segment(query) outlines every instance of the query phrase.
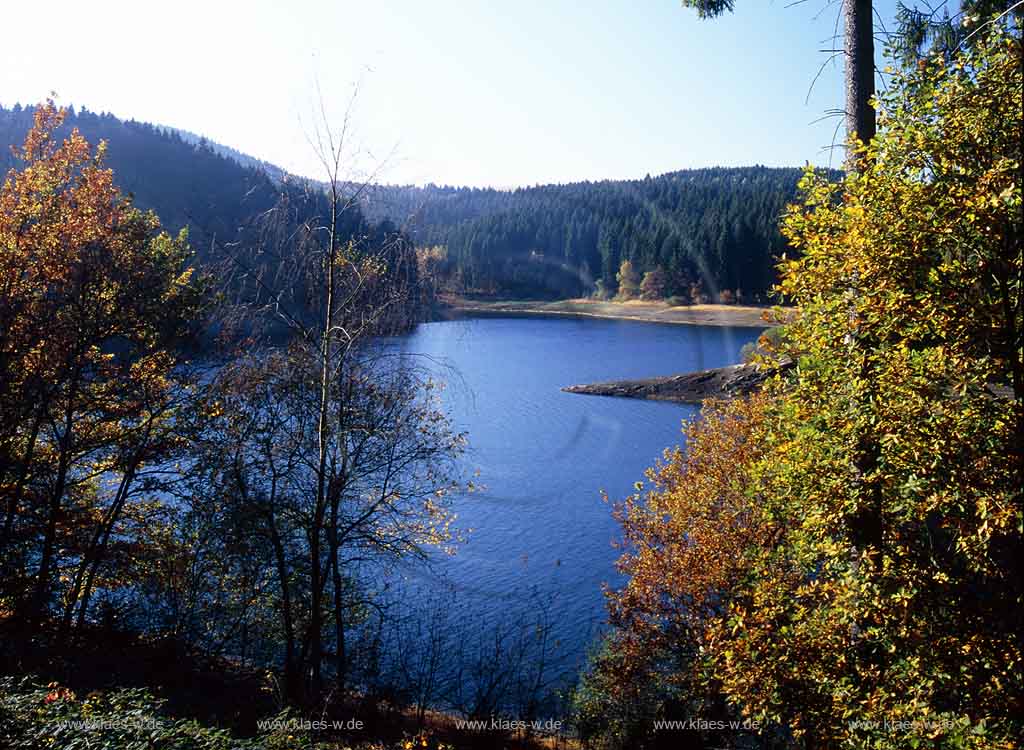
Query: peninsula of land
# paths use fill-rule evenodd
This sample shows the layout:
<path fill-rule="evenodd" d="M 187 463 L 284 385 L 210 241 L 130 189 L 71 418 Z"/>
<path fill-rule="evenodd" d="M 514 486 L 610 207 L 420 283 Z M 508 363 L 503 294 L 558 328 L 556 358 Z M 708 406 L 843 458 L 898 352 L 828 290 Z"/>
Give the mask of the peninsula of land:
<path fill-rule="evenodd" d="M 760 368 L 751 364 L 739 364 L 678 375 L 641 379 L 568 386 L 561 390 L 569 393 L 636 398 L 692 404 L 699 404 L 708 399 L 728 399 L 749 394 L 759 389 L 768 378 L 793 365 L 787 363 L 771 369 Z"/>
<path fill-rule="evenodd" d="M 715 304 L 702 304 L 675 306 L 663 301 L 605 301 L 590 299 L 570 299 L 553 301 L 476 299 L 463 297 L 445 298 L 445 315 L 558 315 L 706 326 L 765 328 L 778 324 L 792 313 L 792 308 Z M 726 399 L 749 394 L 760 388 L 764 381 L 777 371 L 758 370 L 754 365 L 738 364 L 720 368 L 669 376 L 566 386 L 562 390 L 569 393 L 637 398 L 698 404 L 707 399 Z"/>

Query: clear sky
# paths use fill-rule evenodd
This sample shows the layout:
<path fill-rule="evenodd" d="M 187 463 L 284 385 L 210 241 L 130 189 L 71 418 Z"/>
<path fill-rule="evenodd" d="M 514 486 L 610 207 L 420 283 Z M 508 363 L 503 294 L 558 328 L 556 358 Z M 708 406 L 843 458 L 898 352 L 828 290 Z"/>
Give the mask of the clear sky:
<path fill-rule="evenodd" d="M 304 135 L 314 119 L 318 82 L 330 121 L 338 124 L 358 80 L 355 143 L 364 173 L 387 156 L 380 178 L 385 182 L 510 186 L 589 179 L 636 177 L 696 166 L 827 164 L 837 119 L 813 122 L 841 103 L 842 60 L 826 67 L 805 104 L 808 88 L 831 47 L 839 1 L 807 0 L 788 8 L 789 0 L 739 0 L 734 14 L 703 22 L 676 0 L 461 0 L 174 0 L 49 0 L 33 3 L 0 0 L 4 42 L 0 47 L 0 104 L 36 102 L 56 90 L 59 102 L 194 131 L 303 175 L 322 176 Z M 896 0 L 877 0 L 879 16 L 889 24 Z"/>

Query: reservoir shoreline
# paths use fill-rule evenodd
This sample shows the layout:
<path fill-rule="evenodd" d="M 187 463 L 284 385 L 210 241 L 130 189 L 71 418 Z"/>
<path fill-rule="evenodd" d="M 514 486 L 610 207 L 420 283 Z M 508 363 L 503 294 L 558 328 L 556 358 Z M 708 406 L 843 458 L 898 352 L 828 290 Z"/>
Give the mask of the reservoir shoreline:
<path fill-rule="evenodd" d="M 570 316 L 684 325 L 766 329 L 792 313 L 792 309 L 755 306 L 713 304 L 672 306 L 667 303 L 634 300 L 623 302 L 576 299 L 551 301 L 470 299 L 450 296 L 444 302 L 443 317 L 474 316 Z M 569 393 L 644 399 L 698 405 L 707 399 L 726 399 L 749 394 L 759 389 L 770 373 L 758 370 L 753 365 L 735 364 L 724 367 L 661 377 L 613 381 L 565 386 L 560 390 Z"/>
<path fill-rule="evenodd" d="M 762 306 L 712 304 L 672 306 L 665 302 L 653 302 L 633 300 L 624 302 L 603 301 L 588 299 L 573 299 L 552 301 L 518 300 L 483 300 L 449 296 L 444 302 L 442 313 L 466 314 L 539 315 L 586 317 L 701 326 L 767 328 L 775 324 L 775 310 L 781 310 L 783 315 L 789 314 L 787 309 Z"/>

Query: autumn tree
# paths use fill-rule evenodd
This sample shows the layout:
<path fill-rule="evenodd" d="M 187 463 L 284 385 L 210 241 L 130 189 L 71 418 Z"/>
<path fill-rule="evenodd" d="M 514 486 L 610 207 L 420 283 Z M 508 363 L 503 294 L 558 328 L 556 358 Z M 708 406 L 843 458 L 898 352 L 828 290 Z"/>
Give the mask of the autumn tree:
<path fill-rule="evenodd" d="M 35 123 L 18 155 L 25 165 L 8 173 L 0 194 L 0 482 L 3 499 L 3 526 L 0 535 L 4 608 L 36 624 L 57 609 L 66 635 L 76 614 L 79 626 L 85 621 L 91 595 L 101 582 L 117 587 L 136 572 L 142 556 L 128 550 L 145 539 L 145 516 L 155 513 L 150 469 L 182 448 L 173 431 L 176 409 L 188 390 L 182 376 L 180 349 L 197 316 L 201 291 L 187 265 L 190 253 L 184 233 L 174 239 L 161 231 L 157 217 L 136 210 L 115 188 L 111 171 L 103 166 L 103 143 L 94 152 L 76 130 L 62 142 L 54 136 L 65 114 L 50 101 L 36 110 Z M 123 556 L 118 574 L 104 577 L 104 561 L 116 541 Z"/>
<path fill-rule="evenodd" d="M 659 267 L 645 273 L 639 287 L 642 299 L 649 300 L 658 300 L 662 299 L 666 296 L 667 288 L 667 279 L 664 270 Z"/>
<path fill-rule="evenodd" d="M 627 300 L 635 298 L 638 294 L 640 290 L 639 282 L 640 278 L 632 262 L 628 260 L 624 260 L 621 264 L 619 270 L 616 275 L 616 279 L 618 283 L 618 290 L 617 297 L 622 300 Z"/>
<path fill-rule="evenodd" d="M 651 477 L 652 489 L 621 504 L 628 584 L 609 599 L 614 628 L 604 663 L 633 680 L 598 680 L 598 699 L 618 705 L 614 689 L 648 688 L 653 704 L 625 697 L 651 715 L 671 713 L 672 704 L 725 706 L 770 728 L 762 743 L 783 736 L 804 747 L 862 746 L 1010 747 L 1021 731 L 1024 533 L 1024 382 L 1019 114 L 1022 88 L 1020 35 L 993 23 L 985 39 L 949 63 L 940 56 L 895 76 L 892 90 L 880 99 L 880 128 L 860 171 L 835 184 L 810 171 L 803 184 L 804 200 L 787 214 L 784 232 L 803 257 L 784 262 L 782 289 L 801 309 L 769 357 L 789 357 L 797 366 L 752 400 L 709 409 L 685 456 L 672 456 Z"/>
<path fill-rule="evenodd" d="M 750 549 L 771 545 L 777 529 L 759 511 L 755 488 L 757 465 L 763 459 L 769 423 L 765 418 L 768 398 L 761 396 L 748 400 L 706 406 L 702 418 L 686 426 L 686 449 L 667 450 L 658 465 L 646 473 L 650 488 L 616 504 L 614 513 L 622 528 L 620 571 L 628 577 L 628 586 L 608 593 L 609 618 L 612 629 L 574 695 L 577 723 L 585 739 L 602 740 L 607 748 L 658 747 L 654 720 L 700 718 L 706 721 L 741 719 L 739 711 L 728 706 L 718 680 L 702 663 L 703 655 L 715 646 L 716 631 L 710 626 L 725 617 L 748 571 L 745 559 Z M 715 732 L 694 730 L 691 745 L 709 739 Z M 673 733 L 664 746 L 679 746 L 680 737 Z"/>
<path fill-rule="evenodd" d="M 866 154 L 871 166 L 839 189 L 810 177 L 805 202 L 786 219 L 785 232 L 806 257 L 785 267 L 782 289 L 802 306 L 800 318 L 787 332 L 801 355 L 802 382 L 788 402 L 792 417 L 817 426 L 792 437 L 791 447 L 805 459 L 778 463 L 780 480 L 791 486 L 805 519 L 775 563 L 815 567 L 820 573 L 790 591 L 806 615 L 783 615 L 792 625 L 784 638 L 773 636 L 780 650 L 799 644 L 834 644 L 816 660 L 820 681 L 833 686 L 833 693 L 799 680 L 767 680 L 756 690 L 762 700 L 782 683 L 835 702 L 839 691 L 862 707 L 850 714 L 907 716 L 921 733 L 946 720 L 949 742 L 959 735 L 1008 736 L 1023 690 L 1014 665 L 1021 663 L 1020 581 L 1022 456 L 1022 352 L 1020 139 L 1016 113 L 1021 105 L 1021 44 L 1019 35 L 997 32 L 978 49 L 947 66 L 940 58 L 924 65 L 921 72 L 896 75 L 896 92 L 881 99 L 883 134 Z M 765 640 L 765 619 L 750 623 L 744 648 Z M 867 458 L 852 473 L 841 459 L 850 454 Z M 816 730 L 824 734 L 830 724 L 824 706 Z M 780 659 L 774 646 L 760 655 Z"/>
<path fill-rule="evenodd" d="M 324 119 L 311 139 L 326 173 L 326 195 L 316 187 L 298 207 L 287 197 L 267 217 L 255 243 L 245 247 L 225 247 L 230 283 L 247 331 L 259 320 L 272 323 L 254 358 L 248 350 L 216 375 L 196 439 L 204 448 L 191 468 L 195 490 L 190 500 L 194 520 L 208 530 L 227 517 L 233 527 L 264 539 L 262 600 L 240 600 L 239 622 L 249 622 L 280 643 L 287 700 L 296 704 L 320 700 L 329 669 L 338 688 L 345 688 L 353 657 L 347 646 L 347 634 L 375 609 L 371 582 L 398 559 L 426 558 L 428 548 L 445 548 L 453 539 L 449 498 L 465 438 L 453 430 L 437 402 L 437 386 L 415 368 L 382 353 L 377 337 L 397 330 L 422 308 L 416 255 L 401 234 L 377 231 L 363 223 L 358 205 L 366 185 L 346 179 L 348 117 L 335 132 Z M 229 541 L 212 536 L 216 548 Z M 229 642 L 238 643 L 235 633 L 225 632 Z"/>

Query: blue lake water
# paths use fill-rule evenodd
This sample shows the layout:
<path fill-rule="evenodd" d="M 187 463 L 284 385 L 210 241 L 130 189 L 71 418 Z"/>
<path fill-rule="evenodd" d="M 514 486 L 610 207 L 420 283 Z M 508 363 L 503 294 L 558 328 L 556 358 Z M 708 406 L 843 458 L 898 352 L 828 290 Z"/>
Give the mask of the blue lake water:
<path fill-rule="evenodd" d="M 757 338 L 760 329 L 691 326 L 594 319 L 522 316 L 477 318 L 427 323 L 388 345 L 421 358 L 447 385 L 443 398 L 456 429 L 468 433 L 470 448 L 464 459 L 466 467 L 486 489 L 455 499 L 459 527 L 473 530 L 455 556 L 436 560 L 429 572 L 410 573 L 420 591 L 445 585 L 455 591 L 464 615 L 485 621 L 513 618 L 543 602 L 548 609 L 558 647 L 557 660 L 569 671 L 579 666 L 605 615 L 602 585 L 620 582 L 613 565 L 618 553 L 611 545 L 618 532 L 602 490 L 613 499 L 624 497 L 666 448 L 681 443 L 681 423 L 698 415 L 697 407 L 641 400 L 567 394 L 559 389 L 570 384 L 674 374 L 735 363 L 742 345 Z"/>

